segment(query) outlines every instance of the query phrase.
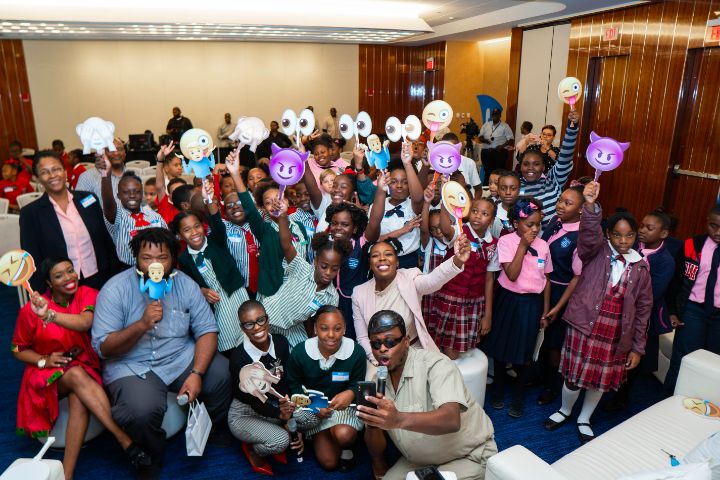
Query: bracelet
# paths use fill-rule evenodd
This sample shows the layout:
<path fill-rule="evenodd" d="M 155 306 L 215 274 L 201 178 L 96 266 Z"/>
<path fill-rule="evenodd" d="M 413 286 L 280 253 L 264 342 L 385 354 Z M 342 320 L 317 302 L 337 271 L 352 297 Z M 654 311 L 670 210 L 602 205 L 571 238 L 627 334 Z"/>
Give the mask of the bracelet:
<path fill-rule="evenodd" d="M 46 328 L 49 323 L 54 323 L 55 318 L 57 313 L 53 310 L 48 309 L 46 317 L 42 320 L 43 324 L 43 327 Z"/>
<path fill-rule="evenodd" d="M 192 374 L 196 374 L 197 375 L 202 379 L 204 378 L 204 373 L 199 371 L 200 370 L 192 369 L 190 373 Z"/>

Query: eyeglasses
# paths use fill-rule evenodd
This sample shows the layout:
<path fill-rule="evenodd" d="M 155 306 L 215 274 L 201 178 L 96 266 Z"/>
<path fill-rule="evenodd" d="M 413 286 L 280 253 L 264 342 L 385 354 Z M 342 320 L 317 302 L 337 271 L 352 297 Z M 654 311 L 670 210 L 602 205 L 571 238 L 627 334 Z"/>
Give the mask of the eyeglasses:
<path fill-rule="evenodd" d="M 268 322 L 269 318 L 267 314 L 259 317 L 253 322 L 245 322 L 241 323 L 241 327 L 245 330 L 253 330 L 256 325 L 259 326 L 263 326 Z"/>
<path fill-rule="evenodd" d="M 370 343 L 372 350 L 379 350 L 383 344 L 388 349 L 393 348 L 401 342 L 405 335 L 397 338 L 387 338 L 380 340 L 371 340 Z"/>
<path fill-rule="evenodd" d="M 240 201 L 235 201 L 237 202 L 225 202 L 225 208 L 233 208 L 237 206 L 237 207 L 241 207 L 242 205 Z"/>

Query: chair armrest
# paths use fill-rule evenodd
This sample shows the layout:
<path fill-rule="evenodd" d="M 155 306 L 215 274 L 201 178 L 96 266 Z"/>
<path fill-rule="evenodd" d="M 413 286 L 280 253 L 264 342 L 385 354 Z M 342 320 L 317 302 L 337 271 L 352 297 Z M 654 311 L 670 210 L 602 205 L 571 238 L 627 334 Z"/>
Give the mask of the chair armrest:
<path fill-rule="evenodd" d="M 678 395 L 693 397 L 720 403 L 720 355 L 701 349 L 693 352 L 683 357 L 674 393 Z"/>
<path fill-rule="evenodd" d="M 493 456 L 488 460 L 485 478 L 487 480 L 525 480 L 529 479 L 538 480 L 568 480 L 563 475 L 558 472 L 550 465 L 538 457 L 526 448 L 520 445 L 516 445 Z"/>

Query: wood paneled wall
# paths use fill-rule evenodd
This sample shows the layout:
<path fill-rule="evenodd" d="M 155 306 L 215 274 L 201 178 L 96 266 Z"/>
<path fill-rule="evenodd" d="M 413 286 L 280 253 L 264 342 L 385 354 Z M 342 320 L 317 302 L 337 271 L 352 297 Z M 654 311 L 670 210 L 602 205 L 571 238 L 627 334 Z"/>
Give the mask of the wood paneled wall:
<path fill-rule="evenodd" d="M 24 54 L 21 40 L 0 40 L 0 161 L 5 161 L 9 143 L 16 139 L 22 143 L 23 147 L 37 149 L 37 141 Z"/>
<path fill-rule="evenodd" d="M 359 45 L 359 110 L 368 112 L 373 121 L 373 133 L 384 133 L 385 120 L 391 116 L 396 116 L 402 120 L 409 114 L 420 116 L 426 103 L 444 97 L 445 56 L 445 41 L 421 46 Z M 435 71 L 425 71 L 425 59 L 433 56 L 435 63 Z"/>
<path fill-rule="evenodd" d="M 509 75 L 508 82 L 508 89 L 506 105 L 505 122 L 509 125 L 511 129 L 514 129 L 517 121 L 518 100 L 519 92 L 520 70 L 523 35 L 523 28 L 512 28 L 511 38 Z"/>
<path fill-rule="evenodd" d="M 581 112 L 596 98 L 593 110 L 581 126 L 579 154 L 573 177 L 593 174 L 593 168 L 583 159 L 591 128 L 601 135 L 632 142 L 622 166 L 615 171 L 603 174 L 600 180 L 603 186 L 601 200 L 608 212 L 623 204 L 638 216 L 662 204 L 670 185 L 669 168 L 674 162 L 671 156 L 673 142 L 681 133 L 676 127 L 681 97 L 681 89 L 689 50 L 717 46 L 720 42 L 705 42 L 706 24 L 720 8 L 720 0 L 672 0 L 610 11 L 575 19 L 571 23 L 568 75 L 580 78 L 585 86 L 585 98 L 576 106 Z M 719 185 L 707 183 L 701 196 L 703 200 L 686 211 L 678 205 L 665 205 L 681 217 L 681 234 L 691 233 L 683 224 L 682 217 L 686 215 L 700 215 L 714 200 Z M 602 70 L 597 88 L 592 92 L 588 91 L 589 68 L 599 65 Z M 619 28 L 617 40 L 603 41 L 603 32 L 610 26 Z M 717 91 L 720 87 L 720 77 L 706 79 L 706 88 Z M 710 150 L 710 138 L 698 136 L 690 140 Z M 711 173 L 720 173 L 716 162 Z"/>

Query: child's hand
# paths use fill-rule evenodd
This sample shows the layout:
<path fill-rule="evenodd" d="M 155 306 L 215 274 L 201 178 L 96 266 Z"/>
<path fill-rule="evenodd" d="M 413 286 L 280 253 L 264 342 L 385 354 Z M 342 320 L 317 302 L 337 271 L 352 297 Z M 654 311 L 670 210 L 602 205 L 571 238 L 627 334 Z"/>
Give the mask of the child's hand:
<path fill-rule="evenodd" d="M 628 355 L 627 360 L 625 365 L 627 370 L 631 370 L 637 367 L 641 359 L 641 354 L 638 353 L 634 351 L 630 351 Z"/>
<path fill-rule="evenodd" d="M 568 113 L 568 118 L 575 129 L 577 127 L 579 123 L 580 116 L 577 110 L 573 110 Z"/>
<path fill-rule="evenodd" d="M 213 172 L 216 175 L 221 175 L 227 171 L 227 168 L 225 164 L 219 163 L 214 167 Z"/>
<path fill-rule="evenodd" d="M 430 204 L 434 198 L 435 194 L 436 186 L 433 186 L 432 181 L 424 191 L 424 202 Z"/>
<path fill-rule="evenodd" d="M 201 191 L 204 199 L 208 201 L 214 201 L 214 185 L 212 181 L 205 178 L 203 182 L 203 187 Z"/>
<path fill-rule="evenodd" d="M 411 142 L 403 141 L 401 151 L 401 157 L 402 163 L 406 165 L 411 163 L 413 158 L 412 146 Z"/>
<path fill-rule="evenodd" d="M 362 170 L 364 165 L 363 165 L 365 153 L 362 144 L 356 144 L 353 148 L 353 165 L 356 170 Z"/>
<path fill-rule="evenodd" d="M 529 247 L 535 239 L 537 237 L 537 233 L 531 230 L 527 230 L 525 234 L 521 236 L 520 245 L 521 246 L 525 248 Z"/>
<path fill-rule="evenodd" d="M 171 140 L 169 144 L 164 146 L 160 146 L 160 148 L 156 156 L 157 163 L 163 163 L 165 158 L 171 153 L 173 152 L 174 144 L 173 140 L 172 142 Z"/>
<path fill-rule="evenodd" d="M 491 316 L 488 311 L 483 317 L 481 321 L 481 325 L 480 334 L 481 336 L 485 336 L 489 334 L 490 333 L 492 321 L 491 320 Z"/>
<path fill-rule="evenodd" d="M 201 291 L 207 302 L 213 305 L 217 303 L 221 300 L 219 294 L 215 291 L 211 289 L 207 288 L 201 288 Z"/>
<path fill-rule="evenodd" d="M 271 208 L 273 212 L 276 212 L 278 217 L 282 216 L 287 214 L 288 206 L 285 201 L 278 198 L 274 198 L 272 202 L 272 206 Z"/>
<path fill-rule="evenodd" d="M 239 149 L 233 149 L 229 154 L 226 159 L 225 166 L 228 172 L 232 175 L 238 175 L 240 170 L 239 153 Z"/>
<path fill-rule="evenodd" d="M 600 192 L 600 183 L 592 181 L 585 185 L 583 195 L 587 204 L 592 205 L 596 202 Z"/>
<path fill-rule="evenodd" d="M 455 250 L 454 260 L 457 267 L 462 267 L 469 258 L 472 252 L 469 241 L 464 233 L 457 237 L 454 244 L 454 252 Z"/>
<path fill-rule="evenodd" d="M 103 178 L 107 177 L 110 172 L 111 168 L 111 164 L 104 150 L 103 149 L 102 153 L 98 153 L 96 156 L 95 166 L 97 170 L 101 173 L 101 177 Z"/>
<path fill-rule="evenodd" d="M 380 173 L 377 180 L 377 188 L 378 190 L 382 190 L 384 192 L 386 186 L 388 186 L 391 182 L 391 178 L 389 173 L 384 173 L 380 172 Z"/>
<path fill-rule="evenodd" d="M 422 219 L 422 215 L 419 215 L 414 218 L 406 223 L 405 224 L 403 228 L 405 232 L 405 233 L 409 233 L 415 229 L 420 227 Z"/>

